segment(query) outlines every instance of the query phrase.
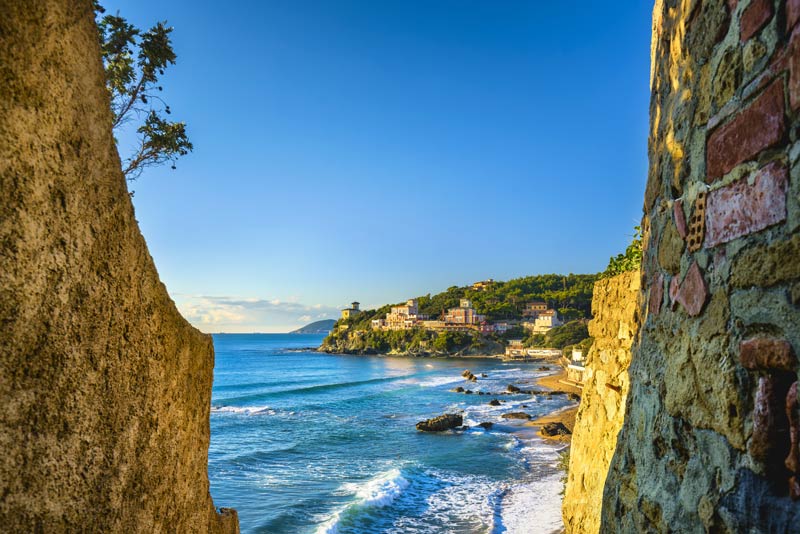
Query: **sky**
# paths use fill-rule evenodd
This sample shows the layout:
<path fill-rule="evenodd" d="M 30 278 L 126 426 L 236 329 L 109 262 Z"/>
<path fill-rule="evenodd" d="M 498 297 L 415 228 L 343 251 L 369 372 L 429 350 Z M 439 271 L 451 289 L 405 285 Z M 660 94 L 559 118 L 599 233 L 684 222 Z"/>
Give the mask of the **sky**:
<path fill-rule="evenodd" d="M 161 277 L 180 310 L 196 326 L 206 332 L 286 332 L 316 319 L 333 318 L 353 299 L 368 308 L 490 278 L 501 280 L 542 273 L 587 273 L 603 271 L 610 257 L 624 251 L 639 220 L 646 177 L 649 85 L 650 2 L 471 1 L 273 0 L 216 3 L 198 1 L 106 0 L 102 5 L 144 29 L 163 19 L 174 27 L 173 40 L 178 59 L 163 75 L 164 96 L 175 120 L 185 120 L 195 151 L 178 162 L 177 169 L 152 168 L 131 184 L 136 215 Z"/>

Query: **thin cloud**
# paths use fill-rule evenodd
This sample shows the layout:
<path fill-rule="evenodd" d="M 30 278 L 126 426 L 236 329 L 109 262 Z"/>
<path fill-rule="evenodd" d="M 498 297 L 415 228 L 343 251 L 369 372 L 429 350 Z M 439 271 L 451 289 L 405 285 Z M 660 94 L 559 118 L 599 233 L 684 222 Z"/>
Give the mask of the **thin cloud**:
<path fill-rule="evenodd" d="M 286 300 L 275 298 L 268 299 L 252 297 L 196 295 L 176 294 L 174 296 L 179 310 L 194 326 L 205 332 L 286 332 L 300 327 L 314 320 L 338 317 L 339 308 L 320 304 L 304 304 L 293 298 Z"/>

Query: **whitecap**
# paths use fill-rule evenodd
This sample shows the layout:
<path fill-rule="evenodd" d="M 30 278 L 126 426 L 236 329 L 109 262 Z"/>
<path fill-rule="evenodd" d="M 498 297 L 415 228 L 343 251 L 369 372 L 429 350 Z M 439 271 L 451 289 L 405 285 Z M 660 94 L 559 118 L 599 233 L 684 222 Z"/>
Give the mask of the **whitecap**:
<path fill-rule="evenodd" d="M 358 509 L 369 508 L 381 508 L 389 505 L 408 487 L 409 483 L 398 468 L 393 468 L 374 477 L 366 482 L 358 483 L 344 483 L 336 493 L 352 494 L 354 498 L 352 502 L 337 511 L 326 521 L 317 528 L 316 534 L 336 534 L 339 530 L 339 525 L 343 516 Z"/>
<path fill-rule="evenodd" d="M 276 412 L 268 406 L 247 406 L 243 407 L 237 406 L 211 406 L 211 413 L 227 413 L 247 415 L 275 415 Z"/>
<path fill-rule="evenodd" d="M 424 387 L 433 387 L 452 384 L 462 382 L 465 380 L 461 377 L 438 377 L 436 378 L 432 378 L 419 382 L 419 386 Z"/>

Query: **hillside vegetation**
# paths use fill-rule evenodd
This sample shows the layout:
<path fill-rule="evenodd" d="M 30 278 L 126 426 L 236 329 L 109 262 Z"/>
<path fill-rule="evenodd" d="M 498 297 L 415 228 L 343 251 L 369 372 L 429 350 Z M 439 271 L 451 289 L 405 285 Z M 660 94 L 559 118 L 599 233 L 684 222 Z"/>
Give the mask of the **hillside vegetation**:
<path fill-rule="evenodd" d="M 355 317 L 337 320 L 331 333 L 323 342 L 322 349 L 333 352 L 370 353 L 402 352 L 407 353 L 495 353 L 503 351 L 503 343 L 509 339 L 524 338 L 528 346 L 555 346 L 559 348 L 579 342 L 587 336 L 585 323 L 590 317 L 593 286 L 598 275 L 574 274 L 565 275 L 547 274 L 495 282 L 479 291 L 469 286 L 453 286 L 438 294 L 417 297 L 421 313 L 437 319 L 449 308 L 458 307 L 460 299 L 466 298 L 471 300 L 478 313 L 485 315 L 489 322 L 520 319 L 526 303 L 533 301 L 543 301 L 556 310 L 567 323 L 551 336 L 531 336 L 520 327 L 516 327 L 501 335 L 482 336 L 476 332 L 433 332 L 418 328 L 400 331 L 377 331 L 371 329 L 371 320 L 384 317 L 393 305 L 386 305 L 376 309 L 363 311 Z"/>

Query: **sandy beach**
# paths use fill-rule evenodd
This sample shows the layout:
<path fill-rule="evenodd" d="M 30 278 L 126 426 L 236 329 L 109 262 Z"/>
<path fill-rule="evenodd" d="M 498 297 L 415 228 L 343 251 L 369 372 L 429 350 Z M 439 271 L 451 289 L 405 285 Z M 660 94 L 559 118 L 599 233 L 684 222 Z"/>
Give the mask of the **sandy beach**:
<path fill-rule="evenodd" d="M 538 433 L 543 438 L 552 441 L 566 443 L 571 441 L 571 433 L 574 428 L 578 406 L 573 406 L 562 409 L 526 423 L 526 426 L 538 427 L 539 428 L 548 423 L 561 423 L 569 429 L 570 434 L 563 436 L 548 436 Z M 581 395 L 581 389 L 560 382 L 566 379 L 566 373 L 563 369 L 557 373 L 542 377 L 537 380 L 537 385 L 556 391 L 564 391 L 568 393 L 573 393 Z"/>

